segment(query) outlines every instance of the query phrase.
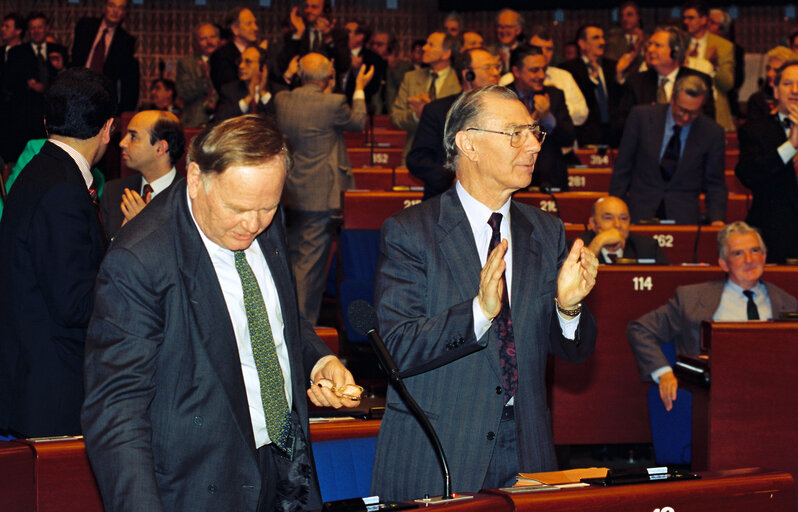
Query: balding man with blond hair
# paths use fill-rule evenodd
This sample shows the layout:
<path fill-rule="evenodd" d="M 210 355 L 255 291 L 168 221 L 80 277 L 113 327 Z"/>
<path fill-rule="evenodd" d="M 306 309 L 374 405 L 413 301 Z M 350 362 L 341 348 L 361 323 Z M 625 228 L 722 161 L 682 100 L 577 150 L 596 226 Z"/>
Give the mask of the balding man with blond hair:
<path fill-rule="evenodd" d="M 362 131 L 366 126 L 366 109 L 364 88 L 373 77 L 373 68 L 361 67 L 355 79 L 352 107 L 348 107 L 345 95 L 332 93 L 335 82 L 333 64 L 328 58 L 318 53 L 309 53 L 299 60 L 299 74 L 303 85 L 291 91 L 279 92 L 275 98 L 277 124 L 290 142 L 294 151 L 295 164 L 288 176 L 281 201 L 286 211 L 286 225 L 291 263 L 295 272 L 300 311 L 314 325 L 318 318 L 325 279 L 324 270 L 332 239 L 329 224 L 333 214 L 340 209 L 340 192 L 354 186 L 353 175 L 343 136 L 343 131 Z"/>

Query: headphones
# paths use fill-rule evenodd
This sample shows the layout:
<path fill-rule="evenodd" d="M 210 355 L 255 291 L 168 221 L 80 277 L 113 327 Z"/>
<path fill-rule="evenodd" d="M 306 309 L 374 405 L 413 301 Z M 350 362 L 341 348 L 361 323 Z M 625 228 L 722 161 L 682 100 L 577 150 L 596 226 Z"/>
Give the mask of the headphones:
<path fill-rule="evenodd" d="M 465 80 L 469 82 L 473 82 L 475 79 L 475 75 L 474 70 L 470 68 L 466 71 L 465 76 Z"/>

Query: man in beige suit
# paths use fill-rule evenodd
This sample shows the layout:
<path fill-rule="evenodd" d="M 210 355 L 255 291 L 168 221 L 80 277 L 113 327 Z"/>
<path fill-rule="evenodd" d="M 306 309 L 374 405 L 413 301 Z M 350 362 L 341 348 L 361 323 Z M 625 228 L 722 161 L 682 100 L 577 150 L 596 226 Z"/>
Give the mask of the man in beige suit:
<path fill-rule="evenodd" d="M 423 109 L 425 105 L 436 99 L 460 93 L 462 89 L 457 77 L 450 64 L 452 57 L 458 53 L 457 39 L 446 32 L 432 32 L 423 48 L 423 61 L 428 67 L 407 72 L 404 77 L 394 103 L 391 118 L 393 124 L 397 129 L 406 130 L 407 134 L 406 142 L 403 154 L 403 161 L 412 146 L 414 136 Z"/>
<path fill-rule="evenodd" d="M 690 34 L 691 38 L 689 43 L 687 56 L 695 58 L 704 59 L 710 63 L 713 69 L 713 84 L 715 91 L 715 99 L 716 121 L 727 131 L 735 131 L 727 92 L 734 87 L 735 65 L 733 43 L 708 31 L 709 10 L 706 4 L 699 0 L 689 0 L 682 6 L 682 15 L 686 31 Z"/>
<path fill-rule="evenodd" d="M 344 95 L 331 93 L 335 80 L 333 66 L 330 60 L 318 53 L 309 53 L 300 59 L 298 73 L 303 85 L 291 91 L 279 92 L 275 98 L 277 124 L 293 146 L 294 164 L 288 175 L 281 201 L 286 213 L 286 226 L 290 259 L 296 279 L 299 310 L 314 325 L 318 319 L 325 278 L 325 266 L 331 243 L 330 219 L 340 208 L 340 192 L 354 186 L 353 174 L 343 138 L 343 131 L 362 131 L 366 123 L 366 110 L 364 88 L 373 77 L 373 68 L 361 67 L 356 79 L 351 110 Z"/>

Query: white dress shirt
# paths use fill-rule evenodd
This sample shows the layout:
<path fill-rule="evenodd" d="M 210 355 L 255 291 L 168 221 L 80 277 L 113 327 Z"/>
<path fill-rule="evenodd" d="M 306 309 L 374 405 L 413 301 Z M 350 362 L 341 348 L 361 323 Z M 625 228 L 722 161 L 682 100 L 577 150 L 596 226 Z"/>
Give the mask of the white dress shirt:
<path fill-rule="evenodd" d="M 148 182 L 142 175 L 141 188 L 139 191 L 140 195 L 143 194 L 143 187 L 148 184 L 152 187 L 152 193 L 151 198 L 153 198 L 166 189 L 174 181 L 177 172 L 174 166 L 168 173 L 152 182 Z"/>
<path fill-rule="evenodd" d="M 203 243 L 210 257 L 227 306 L 227 310 L 234 332 L 239 355 L 249 408 L 256 449 L 271 442 L 268 434 L 260 389 L 260 382 L 253 354 L 244 301 L 242 284 L 235 264 L 233 251 L 224 248 L 207 238 L 197 223 L 192 210 L 192 202 L 187 191 L 188 207 Z M 286 399 L 290 409 L 292 404 L 291 376 L 288 350 L 284 336 L 284 324 L 279 298 L 273 277 L 258 242 L 256 241 L 244 251 L 249 265 L 259 285 L 268 316 L 278 358 L 283 375 Z"/>

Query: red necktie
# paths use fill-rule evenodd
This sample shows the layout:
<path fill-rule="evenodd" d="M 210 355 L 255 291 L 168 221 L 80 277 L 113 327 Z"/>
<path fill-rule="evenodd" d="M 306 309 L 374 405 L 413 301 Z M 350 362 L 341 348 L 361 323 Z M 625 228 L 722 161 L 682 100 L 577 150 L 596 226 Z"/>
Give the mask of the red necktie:
<path fill-rule="evenodd" d="M 89 68 L 101 74 L 103 73 L 106 47 L 105 39 L 108 31 L 107 27 L 102 33 L 94 48 Z"/>

